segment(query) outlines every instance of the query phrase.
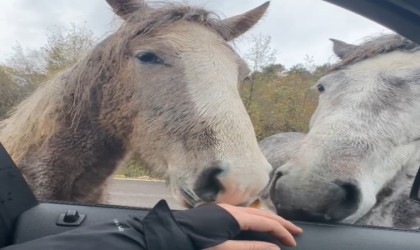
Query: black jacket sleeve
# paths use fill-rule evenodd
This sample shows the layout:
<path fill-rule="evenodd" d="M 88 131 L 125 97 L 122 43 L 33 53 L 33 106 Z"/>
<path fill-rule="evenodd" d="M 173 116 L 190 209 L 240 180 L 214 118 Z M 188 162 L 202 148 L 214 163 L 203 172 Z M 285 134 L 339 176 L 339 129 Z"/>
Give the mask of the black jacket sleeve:
<path fill-rule="evenodd" d="M 146 217 L 142 218 L 132 216 L 128 221 L 119 221 L 116 219 L 106 223 L 83 227 L 63 233 L 46 237 L 16 245 L 8 246 L 2 250 L 21 250 L 25 249 L 38 250 L 68 250 L 72 249 L 83 250 L 99 249 L 104 250 L 118 249 L 131 250 L 188 250 L 201 249 L 217 245 L 235 237 L 240 231 L 239 225 L 236 221 L 229 213 L 219 206 L 211 204 L 183 211 L 171 212 L 166 202 L 162 200 L 158 203 Z"/>

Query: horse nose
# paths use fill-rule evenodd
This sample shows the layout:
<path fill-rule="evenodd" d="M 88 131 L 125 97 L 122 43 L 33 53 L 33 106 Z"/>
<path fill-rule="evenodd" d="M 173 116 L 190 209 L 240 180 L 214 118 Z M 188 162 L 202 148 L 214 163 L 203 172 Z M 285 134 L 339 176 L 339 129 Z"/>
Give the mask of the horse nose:
<path fill-rule="evenodd" d="M 335 181 L 331 184 L 325 183 L 324 186 L 313 187 L 324 192 L 314 192 L 314 195 L 309 194 L 315 190 L 305 190 L 309 193 L 304 197 L 313 197 L 311 198 L 302 200 L 293 195 L 285 195 L 284 190 L 278 190 L 283 188 L 287 190 L 287 192 L 292 192 L 294 191 L 278 185 L 275 187 L 271 187 L 270 194 L 276 208 L 278 214 L 288 219 L 296 220 L 337 222 L 342 220 L 354 213 L 358 209 L 361 198 L 361 193 L 358 187 L 354 184 L 350 182 Z M 281 174 L 275 177 L 280 178 Z"/>
<path fill-rule="evenodd" d="M 324 218 L 328 220 L 339 221 L 344 219 L 354 213 L 358 208 L 361 198 L 361 193 L 358 187 L 354 184 L 350 182 L 335 181 L 334 183 L 335 185 L 331 192 L 331 205 L 328 210 Z"/>
<path fill-rule="evenodd" d="M 224 191 L 224 189 L 223 185 L 219 179 L 219 176 L 224 170 L 218 167 L 212 167 L 203 171 L 200 175 L 196 182 L 194 189 L 195 194 L 199 197 L 202 201 L 209 202 L 215 201 L 219 193 Z"/>

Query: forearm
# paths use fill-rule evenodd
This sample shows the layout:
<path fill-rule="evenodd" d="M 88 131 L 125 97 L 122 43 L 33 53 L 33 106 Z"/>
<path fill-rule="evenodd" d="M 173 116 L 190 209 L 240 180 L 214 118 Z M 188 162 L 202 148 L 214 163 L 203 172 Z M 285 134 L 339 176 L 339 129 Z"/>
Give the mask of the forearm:
<path fill-rule="evenodd" d="M 150 249 L 173 250 L 178 249 L 187 250 L 194 249 L 190 240 L 186 234 L 181 230 L 175 221 L 166 203 L 159 202 L 145 218 L 141 218 L 136 216 L 131 216 L 129 220 L 121 221 L 117 219 L 110 218 L 110 222 L 89 226 L 83 227 L 63 233 L 49 236 L 23 243 L 6 247 L 1 250 L 25 250 L 29 249 L 34 250 L 75 250 L 90 250 L 94 249 L 109 250 L 121 249 L 128 250 L 152 250 Z"/>
<path fill-rule="evenodd" d="M 131 216 L 129 220 L 121 221 L 118 219 L 110 219 L 110 222 L 96 225 L 83 227 L 60 234 L 50 236 L 24 243 L 7 247 L 1 250 L 21 250 L 25 249 L 38 250 L 48 250 L 52 249 L 69 250 L 75 249 L 80 250 L 86 250 L 97 249 L 106 250 L 110 249 L 139 250 L 153 250 L 157 249 L 162 250 L 185 250 L 202 249 L 217 245 L 229 239 L 233 239 L 240 231 L 239 226 L 235 219 L 221 207 L 211 204 L 188 210 L 180 211 L 172 213 L 165 201 L 160 201 L 145 218 Z"/>

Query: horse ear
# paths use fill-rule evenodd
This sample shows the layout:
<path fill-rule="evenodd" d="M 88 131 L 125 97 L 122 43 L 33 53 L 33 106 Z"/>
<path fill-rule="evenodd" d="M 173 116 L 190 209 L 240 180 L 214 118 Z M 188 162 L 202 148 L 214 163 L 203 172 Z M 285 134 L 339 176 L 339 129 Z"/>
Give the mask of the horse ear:
<path fill-rule="evenodd" d="M 269 1 L 268 1 L 258 7 L 243 14 L 239 15 L 223 20 L 223 22 L 226 26 L 228 31 L 224 36 L 225 40 L 228 41 L 232 40 L 241 35 L 247 31 L 252 27 L 259 21 L 266 11 L 270 3 Z"/>
<path fill-rule="evenodd" d="M 115 14 L 116 14 L 125 20 L 127 16 L 127 15 L 144 8 L 147 8 L 147 4 L 142 0 L 106 0 L 107 2 L 112 8 Z"/>
<path fill-rule="evenodd" d="M 333 43 L 333 50 L 337 57 L 338 57 L 341 59 L 345 58 L 353 52 L 357 47 L 356 45 L 349 44 L 339 40 L 334 39 L 330 39 Z"/>

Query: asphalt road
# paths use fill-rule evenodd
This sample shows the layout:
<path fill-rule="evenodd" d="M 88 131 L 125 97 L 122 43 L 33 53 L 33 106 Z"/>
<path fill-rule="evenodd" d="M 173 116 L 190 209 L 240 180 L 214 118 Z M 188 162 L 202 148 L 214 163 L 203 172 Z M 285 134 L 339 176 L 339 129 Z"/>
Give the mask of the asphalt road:
<path fill-rule="evenodd" d="M 122 205 L 128 206 L 149 207 L 153 207 L 160 199 L 164 199 L 169 203 L 170 208 L 175 209 L 182 209 L 174 199 L 173 199 L 169 189 L 165 186 L 167 185 L 163 182 L 151 181 L 129 180 L 113 179 L 110 184 L 108 188 L 108 192 L 109 196 L 108 201 L 109 204 Z"/>

